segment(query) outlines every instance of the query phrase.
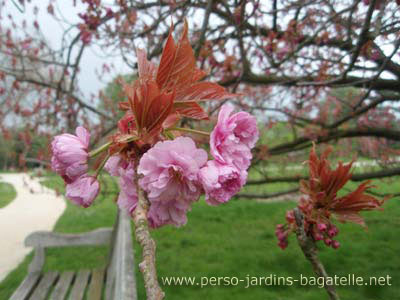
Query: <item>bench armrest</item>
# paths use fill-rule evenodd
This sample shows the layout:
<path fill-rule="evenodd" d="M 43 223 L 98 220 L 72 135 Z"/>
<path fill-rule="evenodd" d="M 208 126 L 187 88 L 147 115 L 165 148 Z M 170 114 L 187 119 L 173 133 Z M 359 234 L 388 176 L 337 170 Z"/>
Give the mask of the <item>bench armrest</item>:
<path fill-rule="evenodd" d="M 128 215 L 126 211 L 119 211 L 120 215 L 116 240 L 116 249 L 114 249 L 117 259 L 115 263 L 115 282 L 114 299 L 137 299 L 137 290 L 134 269 L 134 257 L 132 243 L 131 219 Z"/>
<path fill-rule="evenodd" d="M 119 210 L 118 214 L 116 231 L 114 235 L 114 239 L 110 262 L 107 273 L 106 292 L 106 299 L 121 300 L 136 300 L 137 296 L 136 283 L 134 271 L 134 256 L 132 243 L 131 219 L 125 210 Z"/>

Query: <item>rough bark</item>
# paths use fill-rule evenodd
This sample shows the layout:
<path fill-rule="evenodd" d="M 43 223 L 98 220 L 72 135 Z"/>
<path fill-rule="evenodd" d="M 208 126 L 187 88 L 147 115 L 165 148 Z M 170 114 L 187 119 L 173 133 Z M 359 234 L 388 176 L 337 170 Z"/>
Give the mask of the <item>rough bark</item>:
<path fill-rule="evenodd" d="M 138 180 L 136 177 L 136 183 L 138 198 L 137 206 L 133 213 L 133 218 L 135 226 L 135 233 L 137 242 L 139 243 L 142 249 L 142 261 L 139 265 L 139 269 L 143 275 L 147 298 L 149 300 L 163 300 L 165 295 L 160 287 L 158 282 L 156 266 L 156 245 L 150 234 L 147 219 L 147 215 L 149 207 L 149 203 L 144 191 L 139 187 Z"/>
<path fill-rule="evenodd" d="M 326 271 L 323 265 L 318 256 L 317 249 L 316 245 L 313 239 L 305 233 L 304 228 L 303 216 L 302 215 L 298 208 L 295 208 L 294 211 L 297 227 L 296 234 L 298 243 L 304 255 L 311 264 L 314 272 L 318 277 L 323 277 L 325 282 L 324 287 L 328 294 L 331 300 L 338 300 L 340 299 L 337 293 L 334 285 L 326 284 L 327 280 L 329 276 Z"/>

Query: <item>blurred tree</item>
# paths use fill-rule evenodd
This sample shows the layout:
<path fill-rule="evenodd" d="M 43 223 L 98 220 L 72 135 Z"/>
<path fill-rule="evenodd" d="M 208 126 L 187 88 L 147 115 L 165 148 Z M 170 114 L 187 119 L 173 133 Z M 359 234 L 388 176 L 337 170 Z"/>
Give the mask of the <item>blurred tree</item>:
<path fill-rule="evenodd" d="M 159 57 L 172 23 L 179 28 L 186 17 L 191 28 L 190 38 L 200 67 L 231 91 L 246 95 L 233 100 L 235 104 L 246 110 L 259 113 L 262 128 L 273 130 L 273 125 L 285 122 L 291 134 L 281 140 L 264 138 L 256 150 L 257 158 L 253 167 L 262 170 L 265 163 L 272 161 L 282 163 L 303 157 L 313 143 L 340 143 L 347 146 L 347 154 L 351 153 L 354 140 L 359 141 L 372 157 L 393 163 L 381 170 L 366 174 L 366 178 L 400 175 L 400 167 L 391 159 L 399 155 L 400 132 L 397 127 L 400 95 L 400 10 L 397 1 L 382 0 L 368 1 L 332 0 L 216 1 L 124 1 L 111 2 L 82 0 L 73 2 L 79 17 L 71 19 L 63 15 L 62 1 L 52 1 L 44 6 L 41 0 L 22 1 L 24 14 L 15 19 L 15 8 L 9 1 L 1 3 L 0 68 L 0 118 L 4 119 L 10 111 L 32 121 L 32 128 L 46 129 L 53 132 L 66 129 L 70 131 L 79 124 L 90 127 L 94 142 L 113 131 L 116 122 L 106 121 L 118 119 L 120 112 L 113 104 L 119 93 L 116 85 L 103 92 L 94 91 L 90 97 L 84 96 L 80 79 L 84 54 L 90 51 L 105 61 L 98 68 L 99 79 L 118 73 L 109 59 L 117 57 L 135 74 L 137 70 L 135 51 L 139 45 L 146 45 L 148 58 L 154 60 Z M 65 30 L 59 39 L 61 47 L 56 47 L 46 39 L 42 29 L 49 25 L 39 16 L 44 11 Z M 19 103 L 18 99 L 29 93 L 29 105 Z M 212 113 L 217 112 L 220 104 L 214 103 L 206 108 Z M 275 181 L 296 181 L 296 177 L 271 178 Z M 267 183 L 271 180 L 263 170 L 264 179 L 253 183 Z"/>
<path fill-rule="evenodd" d="M 122 101 L 127 101 L 120 83 L 122 79 L 122 81 L 127 83 L 131 83 L 136 80 L 137 76 L 135 75 L 119 75 L 108 83 L 104 90 L 103 95 L 103 101 L 99 102 L 97 108 L 106 112 L 110 112 L 110 110 L 116 110 L 118 107 L 118 103 Z M 123 111 L 117 111 L 116 114 L 118 119 L 123 116 Z M 111 112 L 110 114 L 111 118 L 112 116 Z"/>
<path fill-rule="evenodd" d="M 28 130 L 24 128 L 13 128 L 7 130 L 7 136 L 0 136 L 0 170 L 14 169 L 20 167 L 28 167 L 28 168 L 41 166 L 45 166 L 48 164 L 47 160 L 49 156 L 47 148 L 42 146 L 47 144 L 48 138 L 47 136 L 38 134 L 33 130 Z"/>

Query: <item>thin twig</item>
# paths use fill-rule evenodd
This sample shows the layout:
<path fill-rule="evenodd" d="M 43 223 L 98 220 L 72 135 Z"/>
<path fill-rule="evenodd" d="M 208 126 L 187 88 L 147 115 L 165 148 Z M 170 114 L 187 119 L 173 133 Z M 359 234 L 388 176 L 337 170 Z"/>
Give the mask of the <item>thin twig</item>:
<path fill-rule="evenodd" d="M 11 0 L 11 1 L 14 5 L 19 11 L 20 13 L 24 13 L 25 11 L 25 6 L 23 6 L 23 10 L 15 1 L 16 0 Z"/>
<path fill-rule="evenodd" d="M 294 188 L 283 191 L 267 194 L 256 194 L 244 193 L 240 193 L 235 196 L 237 198 L 259 199 L 269 199 L 287 195 L 296 193 L 300 190 L 299 189 L 297 186 L 296 188 Z"/>
<path fill-rule="evenodd" d="M 200 36 L 195 48 L 195 56 L 197 59 L 198 55 L 199 57 L 200 51 L 205 41 L 206 32 L 209 21 L 211 10 L 213 4 L 213 0 L 208 0 L 207 6 L 206 8 L 204 17 L 201 31 Z"/>

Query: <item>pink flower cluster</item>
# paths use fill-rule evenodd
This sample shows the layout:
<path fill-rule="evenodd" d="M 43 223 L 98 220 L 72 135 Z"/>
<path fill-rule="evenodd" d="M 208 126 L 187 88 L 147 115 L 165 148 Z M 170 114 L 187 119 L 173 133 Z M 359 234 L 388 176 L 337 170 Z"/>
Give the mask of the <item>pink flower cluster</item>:
<path fill-rule="evenodd" d="M 251 150 L 255 145 L 259 136 L 256 119 L 247 112 L 239 112 L 232 115 L 233 110 L 233 106 L 227 105 L 223 105 L 220 110 L 218 117 L 218 121 L 210 137 L 210 143 L 211 153 L 215 160 L 209 161 L 205 167 L 201 170 L 200 175 L 206 195 L 206 200 L 208 204 L 213 205 L 226 202 L 243 187 L 247 179 L 247 170 L 250 165 L 252 156 Z"/>
<path fill-rule="evenodd" d="M 51 147 L 53 155 L 51 161 L 52 169 L 62 177 L 67 185 L 66 188 L 66 196 L 76 204 L 86 207 L 90 206 L 99 193 L 100 187 L 96 178 L 88 175 L 87 173 L 88 167 L 88 150 L 90 138 L 89 132 L 84 127 L 78 127 L 76 130 L 76 135 L 68 134 L 64 134 L 56 136 L 51 143 Z"/>
<path fill-rule="evenodd" d="M 218 121 L 216 126 L 211 134 L 210 142 L 211 152 L 216 161 L 222 164 L 235 166 L 240 170 L 246 170 L 250 165 L 252 156 L 251 151 L 259 137 L 259 134 L 255 118 L 246 112 L 241 112 L 230 115 L 233 111 L 233 107 L 229 105 L 223 105 L 220 110 L 218 117 Z"/>
<path fill-rule="evenodd" d="M 150 227 L 159 227 L 165 224 L 173 224 L 177 226 L 183 225 L 187 222 L 186 214 L 190 209 L 193 202 L 197 201 L 201 194 L 202 190 L 198 175 L 201 167 L 205 165 L 207 161 L 207 152 L 202 149 L 198 149 L 192 139 L 187 137 L 179 137 L 172 141 L 159 142 L 145 154 L 143 156 L 138 167 L 138 174 L 144 175 L 139 182 L 141 186 L 147 193 L 148 198 L 151 204 L 148 216 Z"/>
<path fill-rule="evenodd" d="M 211 205 L 217 205 L 221 203 L 225 203 L 243 187 L 246 182 L 247 176 L 246 170 L 240 170 L 233 166 L 225 164 L 222 164 L 215 160 L 206 162 L 208 163 L 201 169 L 199 174 L 204 190 L 206 194 L 206 202 Z"/>
<path fill-rule="evenodd" d="M 252 157 L 251 149 L 255 144 L 259 135 L 255 118 L 243 111 L 232 115 L 233 107 L 225 104 L 221 109 L 218 117 L 218 121 L 210 137 L 211 153 L 215 160 L 208 160 L 207 151 L 196 147 L 195 143 L 190 137 L 179 137 L 173 140 L 159 141 L 142 156 L 137 167 L 137 172 L 140 177 L 139 182 L 140 187 L 146 192 L 150 205 L 148 216 L 149 225 L 154 228 L 169 224 L 180 226 L 186 224 L 187 220 L 186 213 L 191 210 L 191 205 L 198 200 L 201 194 L 205 193 L 206 202 L 210 205 L 217 205 L 228 202 L 244 185 L 247 179 L 247 171 Z M 55 137 L 52 143 L 53 154 L 52 163 L 53 169 L 64 178 L 67 185 L 67 197 L 76 203 L 86 207 L 90 205 L 99 192 L 99 184 L 95 178 L 87 174 L 87 169 L 89 134 L 84 128 L 78 127 L 75 135 L 65 134 Z M 121 155 L 115 154 L 109 158 L 104 167 L 111 175 L 119 177 L 120 193 L 117 202 L 120 208 L 126 209 L 131 215 L 136 207 L 138 200 L 135 182 L 135 167 L 133 163 L 124 159 Z"/>
<path fill-rule="evenodd" d="M 247 113 L 242 112 L 231 115 L 234 107 L 223 105 L 219 114 L 217 124 L 210 137 L 211 152 L 215 160 L 207 161 L 207 155 L 206 151 L 196 148 L 194 141 L 187 137 L 179 137 L 172 141 L 159 142 L 143 156 L 138 167 L 138 172 L 142 177 L 139 182 L 142 188 L 146 191 L 151 204 L 148 216 L 150 226 L 157 227 L 167 224 L 173 224 L 177 226 L 184 225 L 187 221 L 186 213 L 191 209 L 191 204 L 197 200 L 203 191 L 206 196 L 206 202 L 210 205 L 217 205 L 226 202 L 242 188 L 247 178 L 247 169 L 250 164 L 251 156 L 251 149 L 255 144 L 258 138 L 258 132 L 255 118 Z"/>
<path fill-rule="evenodd" d="M 125 209 L 131 215 L 136 207 L 137 203 L 137 194 L 136 187 L 134 181 L 135 177 L 135 173 L 134 164 L 125 160 L 118 155 L 115 155 L 110 157 L 105 165 L 105 169 L 113 176 L 120 177 L 119 180 L 120 191 L 117 202 L 118 206 L 122 209 Z"/>

